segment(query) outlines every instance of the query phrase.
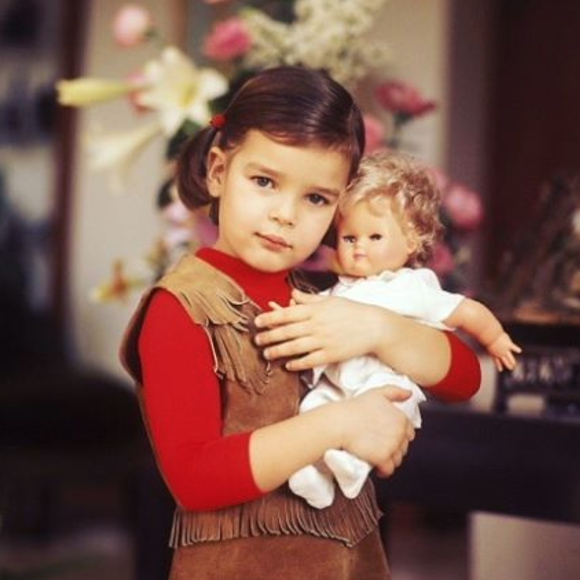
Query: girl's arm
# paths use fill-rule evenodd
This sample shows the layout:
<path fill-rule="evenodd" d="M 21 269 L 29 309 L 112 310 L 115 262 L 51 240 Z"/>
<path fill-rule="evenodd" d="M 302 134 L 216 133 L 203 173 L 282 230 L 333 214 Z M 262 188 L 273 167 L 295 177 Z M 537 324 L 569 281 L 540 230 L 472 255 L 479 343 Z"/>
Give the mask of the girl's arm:
<path fill-rule="evenodd" d="M 407 393 L 396 388 L 378 390 L 358 401 L 339 403 L 248 433 L 222 437 L 220 388 L 214 373 L 211 347 L 203 329 L 193 323 L 174 297 L 163 291 L 158 291 L 151 300 L 139 340 L 139 349 L 143 378 L 144 409 L 153 448 L 165 480 L 178 504 L 188 509 L 207 510 L 238 504 L 255 498 L 285 482 L 294 471 L 320 458 L 328 448 L 343 446 L 378 466 L 379 473 L 389 475 L 400 463 L 414 432 L 405 416 L 391 404 L 389 400 L 405 400 Z"/>
<path fill-rule="evenodd" d="M 498 370 L 501 371 L 506 368 L 512 371 L 516 363 L 514 353 L 521 353 L 522 349 L 512 341 L 511 337 L 506 333 L 500 322 L 486 306 L 476 300 L 464 298 L 444 322 L 448 326 L 460 329 L 476 339 L 486 349 L 493 359 Z"/>
<path fill-rule="evenodd" d="M 287 365 L 290 370 L 303 370 L 371 353 L 376 355 L 380 360 L 400 373 L 405 374 L 423 387 L 436 387 L 439 393 L 445 394 L 443 381 L 454 380 L 456 362 L 461 362 L 464 396 L 455 393 L 455 399 L 468 398 L 476 392 L 481 378 L 477 359 L 472 352 L 469 365 L 464 362 L 470 351 L 462 350 L 464 356 L 461 361 L 456 361 L 452 356 L 456 349 L 446 334 L 433 328 L 419 323 L 378 306 L 370 306 L 337 297 L 321 297 L 294 290 L 293 295 L 296 305 L 262 314 L 256 318 L 257 327 L 266 329 L 257 336 L 257 344 L 267 347 L 263 353 L 267 358 L 294 357 Z"/>
<path fill-rule="evenodd" d="M 252 435 L 250 447 L 251 464 L 256 483 L 261 490 L 268 491 L 281 485 L 297 470 L 320 459 L 327 450 L 333 448 L 344 449 L 374 465 L 381 476 L 390 476 L 401 463 L 410 442 L 414 437 L 414 431 L 406 416 L 391 403 L 408 399 L 410 392 L 394 387 L 386 387 L 372 390 L 358 397 L 338 403 L 328 404 L 278 423 L 256 430 Z"/>

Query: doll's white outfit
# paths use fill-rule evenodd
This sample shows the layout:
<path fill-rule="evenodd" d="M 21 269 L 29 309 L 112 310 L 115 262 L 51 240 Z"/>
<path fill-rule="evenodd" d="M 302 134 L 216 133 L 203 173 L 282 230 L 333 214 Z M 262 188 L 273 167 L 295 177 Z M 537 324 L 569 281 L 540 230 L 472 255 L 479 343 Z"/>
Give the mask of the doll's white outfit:
<path fill-rule="evenodd" d="M 435 273 L 427 268 L 402 268 L 396 272 L 385 271 L 378 275 L 362 278 L 341 276 L 338 283 L 322 295 L 338 296 L 366 304 L 380 306 L 433 327 L 450 330 L 441 321 L 446 320 L 464 297 L 459 294 L 450 293 L 442 289 Z M 409 390 L 413 394 L 406 401 L 396 404 L 408 417 L 416 429 L 422 424 L 418 405 L 426 399 L 420 388 L 406 376 L 398 373 L 383 363 L 376 356 L 366 355 L 338 363 L 316 367 L 306 381 L 311 390 L 301 402 L 300 411 L 304 412 L 322 405 L 356 396 L 373 388 L 392 385 Z M 311 505 L 318 508 L 324 508 L 331 504 L 334 498 L 334 478 L 346 497 L 352 498 L 357 496 L 372 468 L 370 464 L 343 450 L 331 449 L 326 452 L 322 460 L 315 465 L 306 466 L 291 476 L 289 484 L 293 492 L 302 497 Z"/>

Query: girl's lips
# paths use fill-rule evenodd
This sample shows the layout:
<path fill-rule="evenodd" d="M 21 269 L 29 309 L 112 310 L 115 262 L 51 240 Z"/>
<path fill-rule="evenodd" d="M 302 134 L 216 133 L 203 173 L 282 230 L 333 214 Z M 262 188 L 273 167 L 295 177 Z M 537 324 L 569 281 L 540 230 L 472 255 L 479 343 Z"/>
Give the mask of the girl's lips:
<path fill-rule="evenodd" d="M 281 249 L 284 248 L 291 248 L 291 244 L 289 243 L 283 238 L 279 236 L 271 234 L 263 234 L 257 233 L 258 237 L 270 245 Z"/>

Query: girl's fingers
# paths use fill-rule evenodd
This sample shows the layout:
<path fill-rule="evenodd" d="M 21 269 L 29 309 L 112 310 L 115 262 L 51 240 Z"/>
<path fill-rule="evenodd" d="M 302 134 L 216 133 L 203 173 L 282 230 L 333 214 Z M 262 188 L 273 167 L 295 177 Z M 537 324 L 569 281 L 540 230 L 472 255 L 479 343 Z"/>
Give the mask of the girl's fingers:
<path fill-rule="evenodd" d="M 296 372 L 308 370 L 312 369 L 318 366 L 324 365 L 328 363 L 328 358 L 323 350 L 317 350 L 306 355 L 289 361 L 286 363 L 285 368 L 290 371 Z"/>
<path fill-rule="evenodd" d="M 270 328 L 286 324 L 306 321 L 309 317 L 309 310 L 299 305 L 285 308 L 277 309 L 267 312 L 259 314 L 254 320 L 255 324 L 258 328 Z"/>
<path fill-rule="evenodd" d="M 263 354 L 266 359 L 271 360 L 293 357 L 308 353 L 314 350 L 315 346 L 311 338 L 295 338 L 297 339 L 287 341 L 283 343 L 272 346 L 264 350 Z"/>
<path fill-rule="evenodd" d="M 255 337 L 255 343 L 260 346 L 270 345 L 296 339 L 307 335 L 306 323 L 302 322 L 303 323 L 295 323 L 274 328 L 258 333 Z"/>

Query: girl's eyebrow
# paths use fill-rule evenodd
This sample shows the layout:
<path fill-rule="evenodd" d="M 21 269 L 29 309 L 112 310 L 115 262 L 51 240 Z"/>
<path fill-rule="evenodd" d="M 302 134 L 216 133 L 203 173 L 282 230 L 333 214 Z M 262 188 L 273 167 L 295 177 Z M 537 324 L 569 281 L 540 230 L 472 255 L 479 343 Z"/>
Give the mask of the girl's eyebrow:
<path fill-rule="evenodd" d="M 275 178 L 280 178 L 282 175 L 282 173 L 276 170 L 258 163 L 253 162 L 249 162 L 246 166 L 247 170 L 254 171 L 260 173 L 262 173 Z M 340 197 L 341 191 L 336 189 L 323 187 L 323 186 L 312 185 L 307 188 L 313 191 L 333 197 L 338 198 Z"/>

